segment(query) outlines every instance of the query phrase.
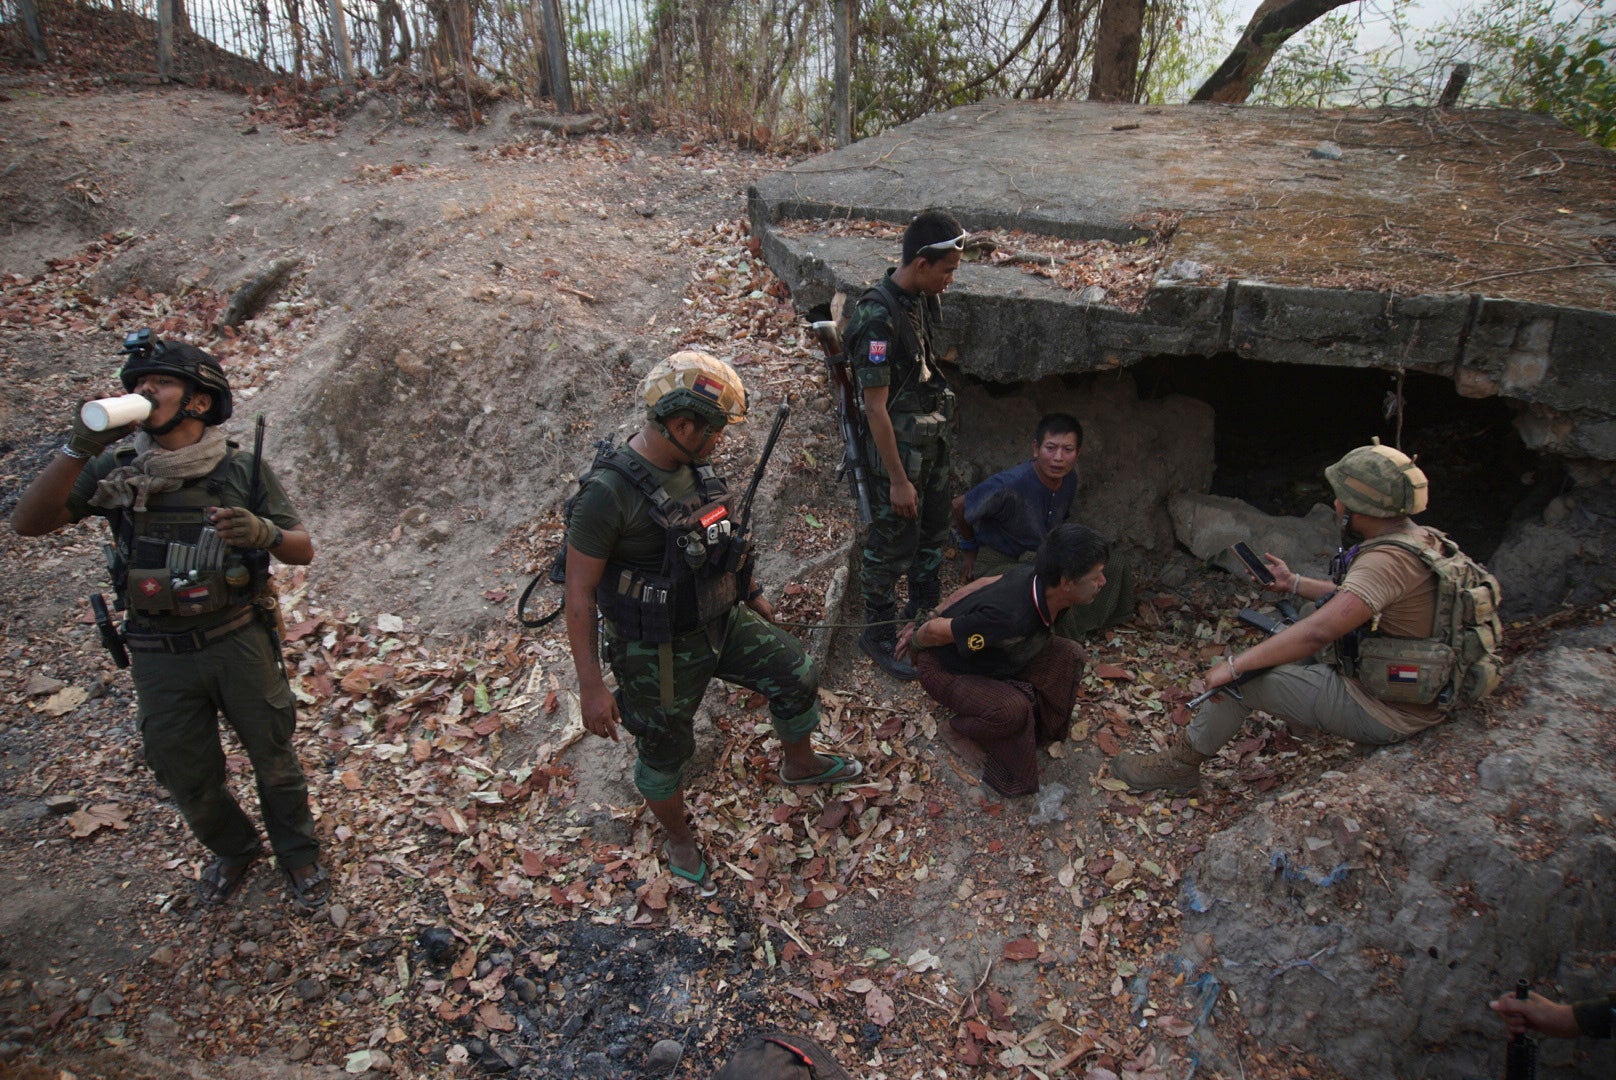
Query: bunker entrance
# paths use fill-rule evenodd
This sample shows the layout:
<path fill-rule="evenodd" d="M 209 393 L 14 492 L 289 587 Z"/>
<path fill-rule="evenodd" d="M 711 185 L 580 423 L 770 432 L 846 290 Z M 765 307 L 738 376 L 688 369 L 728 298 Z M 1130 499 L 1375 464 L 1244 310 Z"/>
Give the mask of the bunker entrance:
<path fill-rule="evenodd" d="M 1402 430 L 1398 442 L 1398 375 L 1383 370 L 1268 363 L 1224 355 L 1207 358 L 1156 358 L 1133 367 L 1142 400 L 1180 394 L 1206 401 L 1215 410 L 1213 494 L 1238 498 L 1269 514 L 1304 516 L 1313 504 L 1331 502 L 1323 467 L 1374 436 L 1415 456 L 1431 478 L 1431 505 L 1419 520 L 1450 534 L 1467 552 L 1484 561 L 1493 555 L 1515 513 L 1536 492 L 1552 497 L 1557 459 L 1527 450 L 1511 422 L 1511 406 L 1500 398 L 1470 399 L 1459 396 L 1449 380 L 1420 373 L 1406 373 L 1401 390 Z"/>

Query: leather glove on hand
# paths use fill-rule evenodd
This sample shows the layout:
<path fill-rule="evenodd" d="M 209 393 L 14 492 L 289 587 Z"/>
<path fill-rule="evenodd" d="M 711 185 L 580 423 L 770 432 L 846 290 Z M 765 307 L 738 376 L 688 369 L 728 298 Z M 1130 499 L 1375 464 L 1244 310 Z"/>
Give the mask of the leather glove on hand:
<path fill-rule="evenodd" d="M 257 516 L 245 509 L 225 507 L 212 510 L 210 520 L 222 540 L 232 547 L 244 549 L 269 549 L 278 545 L 282 538 L 281 530 L 271 522 Z"/>
<path fill-rule="evenodd" d="M 100 431 L 93 431 L 83 421 L 81 412 L 84 401 L 74 408 L 71 428 L 67 444 L 70 449 L 89 458 L 94 458 L 109 446 L 136 431 L 140 425 L 133 423 Z"/>

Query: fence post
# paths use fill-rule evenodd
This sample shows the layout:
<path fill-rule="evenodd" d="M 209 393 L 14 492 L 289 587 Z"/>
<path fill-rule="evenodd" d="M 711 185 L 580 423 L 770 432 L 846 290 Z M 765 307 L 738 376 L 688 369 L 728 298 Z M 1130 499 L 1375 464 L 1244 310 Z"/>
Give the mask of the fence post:
<path fill-rule="evenodd" d="M 346 89 L 351 89 L 354 82 L 355 75 L 346 24 L 343 4 L 342 0 L 327 0 L 334 49 L 335 49 L 341 85 Z"/>
<path fill-rule="evenodd" d="M 158 34 L 157 48 L 158 52 L 158 74 L 161 82 L 170 82 L 173 72 L 174 30 L 173 0 L 157 0 Z"/>
<path fill-rule="evenodd" d="M 834 58 L 832 110 L 836 145 L 842 147 L 852 143 L 851 65 L 852 5 L 856 0 L 831 0 L 833 12 L 833 46 Z"/>
<path fill-rule="evenodd" d="M 570 114 L 574 109 L 560 0 L 536 0 L 540 8 L 547 48 L 547 56 L 552 94 L 558 111 L 563 114 Z"/>
<path fill-rule="evenodd" d="M 36 0 L 19 0 L 19 11 L 34 57 L 38 63 L 44 64 L 49 62 L 49 55 L 47 51 L 37 6 Z"/>

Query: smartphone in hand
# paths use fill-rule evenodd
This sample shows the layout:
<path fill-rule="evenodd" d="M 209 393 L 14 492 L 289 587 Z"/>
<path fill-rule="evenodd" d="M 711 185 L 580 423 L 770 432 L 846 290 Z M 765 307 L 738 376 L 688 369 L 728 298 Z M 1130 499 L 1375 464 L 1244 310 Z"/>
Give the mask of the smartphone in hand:
<path fill-rule="evenodd" d="M 1232 547 L 1233 552 L 1250 571 L 1255 578 L 1265 586 L 1271 586 L 1275 580 L 1273 573 L 1269 570 L 1265 562 L 1244 542 L 1237 542 Z"/>

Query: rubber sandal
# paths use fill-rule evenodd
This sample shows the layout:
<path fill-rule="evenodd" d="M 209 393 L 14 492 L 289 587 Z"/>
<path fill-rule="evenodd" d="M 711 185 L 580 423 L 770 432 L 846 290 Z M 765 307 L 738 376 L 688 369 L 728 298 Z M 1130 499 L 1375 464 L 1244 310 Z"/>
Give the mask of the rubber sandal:
<path fill-rule="evenodd" d="M 220 906 L 228 902 L 242 887 L 252 866 L 258 859 L 259 855 L 252 855 L 240 863 L 230 864 L 221 857 L 214 860 L 202 873 L 197 882 L 196 888 L 198 901 L 206 907 Z"/>
<path fill-rule="evenodd" d="M 863 775 L 864 767 L 856 760 L 829 754 L 819 755 L 835 763 L 823 772 L 812 777 L 794 778 L 786 776 L 782 768 L 779 781 L 786 786 L 803 786 L 849 782 Z"/>
<path fill-rule="evenodd" d="M 323 907 L 329 898 L 332 891 L 331 877 L 325 868 L 315 862 L 313 873 L 299 881 L 292 870 L 283 868 L 283 870 L 294 905 L 306 912 L 314 912 Z"/>
<path fill-rule="evenodd" d="M 684 870 L 674 865 L 669 844 L 665 841 L 661 844 L 661 854 L 673 876 L 694 886 L 701 898 L 710 898 L 718 893 L 718 889 L 710 874 L 704 856 L 697 871 L 693 872 Z"/>

